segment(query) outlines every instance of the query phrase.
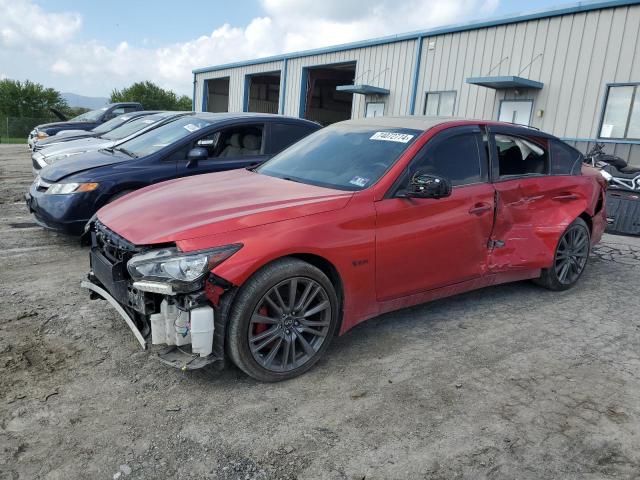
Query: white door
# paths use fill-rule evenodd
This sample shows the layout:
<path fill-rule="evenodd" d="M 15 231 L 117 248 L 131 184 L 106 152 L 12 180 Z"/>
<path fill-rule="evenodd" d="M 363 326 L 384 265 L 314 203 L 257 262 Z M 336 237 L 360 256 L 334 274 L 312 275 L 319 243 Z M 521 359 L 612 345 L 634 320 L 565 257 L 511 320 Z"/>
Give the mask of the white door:
<path fill-rule="evenodd" d="M 507 122 L 524 125 L 529 125 L 533 106 L 533 101 L 526 100 L 528 101 L 503 101 L 500 106 L 499 121 Z"/>
<path fill-rule="evenodd" d="M 384 103 L 368 103 L 366 107 L 366 115 L 365 115 L 367 118 L 372 117 L 376 117 L 383 116 L 384 114 Z"/>

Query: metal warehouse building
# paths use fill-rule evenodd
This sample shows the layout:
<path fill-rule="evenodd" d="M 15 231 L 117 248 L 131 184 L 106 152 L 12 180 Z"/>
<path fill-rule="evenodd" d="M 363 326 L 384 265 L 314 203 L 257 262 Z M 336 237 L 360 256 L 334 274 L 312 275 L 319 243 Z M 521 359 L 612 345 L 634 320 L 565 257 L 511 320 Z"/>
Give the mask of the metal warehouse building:
<path fill-rule="evenodd" d="M 501 120 L 531 125 L 569 141 L 584 151 L 595 141 L 607 142 L 608 150 L 640 166 L 640 1 L 609 0 L 469 24 L 453 26 L 194 70 L 194 109 L 198 111 L 250 111 L 299 116 L 327 124 L 350 118 L 381 115 L 438 115 Z"/>

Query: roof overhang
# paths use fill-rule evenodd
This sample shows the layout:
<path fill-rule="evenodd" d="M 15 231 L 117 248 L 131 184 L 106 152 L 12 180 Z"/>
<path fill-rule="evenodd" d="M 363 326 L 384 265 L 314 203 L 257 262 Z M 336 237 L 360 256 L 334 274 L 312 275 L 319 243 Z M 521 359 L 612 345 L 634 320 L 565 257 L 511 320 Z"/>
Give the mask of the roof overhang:
<path fill-rule="evenodd" d="M 540 82 L 516 76 L 487 76 L 483 77 L 471 77 L 466 79 L 466 83 L 467 83 L 493 89 L 542 89 L 544 84 Z"/>
<path fill-rule="evenodd" d="M 337 86 L 335 90 L 351 93 L 367 95 L 389 95 L 390 90 L 383 88 L 370 85 L 362 84 L 355 84 L 353 85 L 345 85 Z"/>

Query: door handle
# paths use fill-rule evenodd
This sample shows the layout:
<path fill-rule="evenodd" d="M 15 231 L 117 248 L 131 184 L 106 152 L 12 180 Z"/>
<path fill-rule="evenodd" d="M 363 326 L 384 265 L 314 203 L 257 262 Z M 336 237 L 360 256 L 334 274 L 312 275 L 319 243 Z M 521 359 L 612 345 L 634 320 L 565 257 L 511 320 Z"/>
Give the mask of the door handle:
<path fill-rule="evenodd" d="M 563 193 L 561 194 L 553 197 L 553 200 L 558 201 L 570 201 L 579 199 L 579 196 L 575 194 L 569 193 Z"/>
<path fill-rule="evenodd" d="M 489 203 L 483 202 L 479 202 L 481 203 L 476 203 L 469 211 L 470 214 L 475 215 L 481 215 L 485 212 L 492 210 L 493 210 L 493 208 Z"/>

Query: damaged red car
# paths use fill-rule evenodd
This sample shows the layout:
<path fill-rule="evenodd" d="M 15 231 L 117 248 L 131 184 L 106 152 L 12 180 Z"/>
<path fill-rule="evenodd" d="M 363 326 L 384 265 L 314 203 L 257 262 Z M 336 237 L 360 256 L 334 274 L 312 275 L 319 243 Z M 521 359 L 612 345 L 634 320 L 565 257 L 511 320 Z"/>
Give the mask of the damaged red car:
<path fill-rule="evenodd" d="M 554 137 L 534 129 L 501 123 L 420 117 L 381 117 L 340 122 L 311 134 L 257 168 L 193 176 L 147 187 L 105 206 L 87 227 L 91 237 L 91 270 L 85 283 L 94 298 L 106 298 L 125 319 L 143 346 L 148 343 L 168 345 L 159 355 L 164 362 L 183 369 L 195 369 L 228 358 L 246 373 L 262 382 L 288 379 L 307 371 L 325 353 L 332 337 L 373 316 L 424 302 L 496 284 L 529 279 L 551 290 L 565 290 L 576 284 L 586 267 L 591 246 L 600 240 L 605 225 L 604 194 L 606 183 L 597 171 L 583 165 L 581 153 Z"/>

